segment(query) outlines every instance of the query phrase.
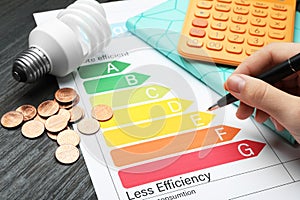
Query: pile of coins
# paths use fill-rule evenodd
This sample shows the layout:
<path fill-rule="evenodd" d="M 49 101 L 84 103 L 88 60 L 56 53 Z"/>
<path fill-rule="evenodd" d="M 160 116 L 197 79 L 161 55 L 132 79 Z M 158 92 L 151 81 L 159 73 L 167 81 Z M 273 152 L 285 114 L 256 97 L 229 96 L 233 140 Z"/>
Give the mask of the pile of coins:
<path fill-rule="evenodd" d="M 8 128 L 13 128 L 17 127 L 23 123 L 21 130 L 23 136 L 31 139 L 39 137 L 46 131 L 49 138 L 56 140 L 59 145 L 55 152 L 55 156 L 58 161 L 64 164 L 70 164 L 78 160 L 80 153 L 77 147 L 80 142 L 80 137 L 78 133 L 70 128 L 70 125 L 78 122 L 77 127 L 80 133 L 87 134 L 95 134 L 100 128 L 99 121 L 106 121 L 112 118 L 113 112 L 109 106 L 102 104 L 95 106 L 92 110 L 92 118 L 84 118 L 84 112 L 82 108 L 77 105 L 79 101 L 79 96 L 75 90 L 71 88 L 61 88 L 55 92 L 54 100 L 46 100 L 39 105 L 37 109 L 31 105 L 23 105 L 17 108 L 16 110 L 7 112 L 2 116 L 1 121 L 2 126 Z"/>

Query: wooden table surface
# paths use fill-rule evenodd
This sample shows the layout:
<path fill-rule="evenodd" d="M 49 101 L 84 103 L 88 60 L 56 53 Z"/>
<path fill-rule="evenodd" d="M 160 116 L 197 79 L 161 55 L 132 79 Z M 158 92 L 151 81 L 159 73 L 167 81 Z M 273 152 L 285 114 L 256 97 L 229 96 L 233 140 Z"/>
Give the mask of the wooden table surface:
<path fill-rule="evenodd" d="M 63 165 L 57 162 L 54 156 L 54 153 L 58 145 L 45 134 L 41 137 L 32 140 L 24 138 L 21 134 L 20 127 L 10 130 L 0 127 L 0 200 L 12 199 L 96 199 L 96 195 L 82 155 L 78 161 L 71 165 Z M 32 13 L 62 8 L 74 2 L 74 0 L 0 0 L 0 89 L 0 117 L 9 110 L 14 110 L 19 106 L 23 104 L 31 104 L 37 107 L 43 100 L 53 99 L 54 92 L 59 88 L 56 79 L 50 75 L 37 82 L 32 84 L 19 83 L 14 80 L 11 74 L 13 61 L 16 55 L 28 47 L 28 34 L 35 26 Z M 107 0 L 101 0 L 98 2 L 107 2 Z"/>

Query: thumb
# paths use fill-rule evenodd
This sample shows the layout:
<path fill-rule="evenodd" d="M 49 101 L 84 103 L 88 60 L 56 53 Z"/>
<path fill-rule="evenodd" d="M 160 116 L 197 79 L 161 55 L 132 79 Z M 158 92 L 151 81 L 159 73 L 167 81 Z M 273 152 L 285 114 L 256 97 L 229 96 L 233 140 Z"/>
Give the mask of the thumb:
<path fill-rule="evenodd" d="M 240 74 L 234 74 L 229 77 L 225 84 L 225 89 L 227 90 L 234 96 L 242 102 L 247 105 L 258 109 L 263 111 L 267 113 L 271 116 L 273 116 L 280 122 L 285 122 L 290 116 L 290 108 L 292 102 L 296 102 L 294 96 L 288 94 L 278 89 L 263 81 L 246 75 Z"/>

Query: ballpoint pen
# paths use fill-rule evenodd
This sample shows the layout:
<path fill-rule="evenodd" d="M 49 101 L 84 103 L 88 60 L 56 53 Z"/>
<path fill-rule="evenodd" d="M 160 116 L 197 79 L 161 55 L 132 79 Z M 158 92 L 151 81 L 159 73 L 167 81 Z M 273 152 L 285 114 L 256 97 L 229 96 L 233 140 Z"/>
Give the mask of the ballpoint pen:
<path fill-rule="evenodd" d="M 299 53 L 285 61 L 262 74 L 256 77 L 257 78 L 262 80 L 270 84 L 273 84 L 294 73 L 300 70 L 300 53 Z M 217 103 L 208 108 L 208 111 L 212 111 L 221 107 L 223 107 L 236 101 L 238 101 L 239 100 L 229 93 L 221 98 L 221 99 L 217 101 Z"/>

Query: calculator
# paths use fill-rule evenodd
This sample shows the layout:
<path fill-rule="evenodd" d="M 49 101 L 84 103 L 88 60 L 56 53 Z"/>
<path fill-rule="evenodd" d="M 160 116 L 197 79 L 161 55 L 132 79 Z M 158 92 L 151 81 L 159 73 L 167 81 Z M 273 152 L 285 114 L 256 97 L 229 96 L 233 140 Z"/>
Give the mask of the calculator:
<path fill-rule="evenodd" d="M 262 47 L 273 42 L 293 42 L 294 25 L 296 9 L 296 0 L 205 0 L 190 0 L 179 41 L 178 46 L 178 51 L 180 55 L 186 58 L 234 66 L 238 65 L 246 58 Z"/>

